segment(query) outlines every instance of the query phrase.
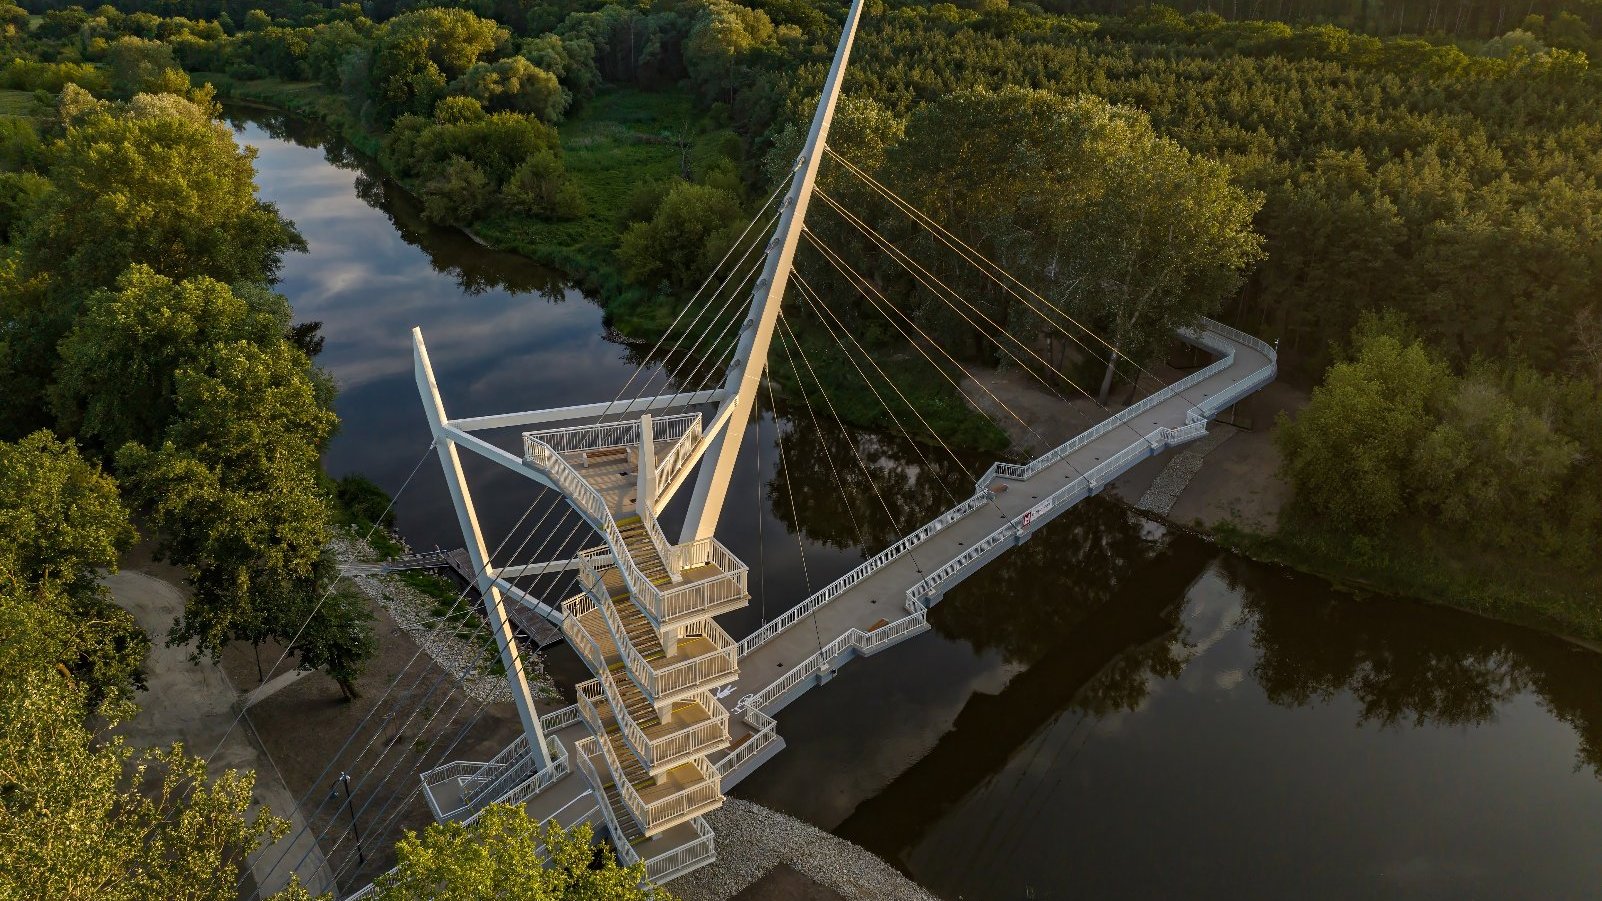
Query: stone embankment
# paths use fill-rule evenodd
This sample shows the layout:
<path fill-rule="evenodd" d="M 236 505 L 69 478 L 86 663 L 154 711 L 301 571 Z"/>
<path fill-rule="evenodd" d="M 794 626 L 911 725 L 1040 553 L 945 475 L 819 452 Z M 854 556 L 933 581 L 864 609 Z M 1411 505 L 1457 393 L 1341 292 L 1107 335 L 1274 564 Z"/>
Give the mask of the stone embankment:
<path fill-rule="evenodd" d="M 512 702 L 511 692 L 505 678 L 487 669 L 495 662 L 484 646 L 458 635 L 459 627 L 433 614 L 435 600 L 392 576 L 362 571 L 360 565 L 371 561 L 376 555 L 360 539 L 337 535 L 330 545 L 342 566 L 344 579 L 371 601 L 386 610 L 400 628 L 444 670 L 452 674 L 470 672 L 461 682 L 462 689 L 475 700 L 484 703 Z M 549 700 L 558 696 L 553 682 L 545 670 L 543 657 L 525 644 L 523 657 L 526 673 L 536 697 Z"/>
<path fill-rule="evenodd" d="M 717 861 L 668 885 L 670 892 L 685 901 L 728 901 L 781 864 L 786 864 L 818 884 L 852 901 L 938 901 L 935 897 L 875 855 L 854 844 L 801 821 L 749 801 L 729 797 L 724 806 L 706 817 L 716 834 Z"/>

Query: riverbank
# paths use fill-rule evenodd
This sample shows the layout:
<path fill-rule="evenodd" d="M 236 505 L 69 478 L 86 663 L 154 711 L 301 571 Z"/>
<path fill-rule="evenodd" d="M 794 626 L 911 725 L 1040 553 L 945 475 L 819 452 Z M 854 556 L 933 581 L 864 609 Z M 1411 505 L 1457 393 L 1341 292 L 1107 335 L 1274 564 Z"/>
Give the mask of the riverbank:
<path fill-rule="evenodd" d="M 681 901 L 834 901 L 936 901 L 935 897 L 877 856 L 855 844 L 759 804 L 731 797 L 717 810 L 705 817 L 716 834 L 717 861 L 667 885 L 668 889 Z"/>
<path fill-rule="evenodd" d="M 1549 562 L 1467 548 L 1450 535 L 1431 530 L 1427 524 L 1381 541 L 1350 541 L 1331 536 L 1290 515 L 1291 487 L 1279 474 L 1280 458 L 1274 442 L 1275 421 L 1282 412 L 1293 415 L 1308 402 L 1307 392 L 1278 381 L 1249 398 L 1211 427 L 1209 437 L 1170 454 L 1144 461 L 1111 485 L 1111 493 L 1123 502 L 1172 525 L 1189 529 L 1252 560 L 1289 567 L 1350 590 L 1415 599 L 1551 633 L 1594 650 L 1602 650 L 1602 579 L 1592 574 L 1562 572 Z M 991 378 L 984 383 L 1000 402 L 1031 414 L 1047 425 L 1035 429 L 1048 438 L 1068 437 L 1086 423 L 1088 402 L 1067 403 L 1023 379 Z M 1015 448 L 1033 454 L 1039 436 L 1014 434 Z"/>

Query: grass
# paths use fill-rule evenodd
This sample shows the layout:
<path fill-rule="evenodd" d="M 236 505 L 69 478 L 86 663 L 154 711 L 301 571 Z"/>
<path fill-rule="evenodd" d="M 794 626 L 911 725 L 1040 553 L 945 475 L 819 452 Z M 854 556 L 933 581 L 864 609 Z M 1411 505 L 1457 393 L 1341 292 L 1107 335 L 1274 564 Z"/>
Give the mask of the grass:
<path fill-rule="evenodd" d="M 1289 515 L 1274 535 L 1253 534 L 1227 522 L 1213 529 L 1223 544 L 1252 557 L 1273 561 L 1341 583 L 1388 594 L 1408 596 L 1590 641 L 1602 641 L 1602 565 L 1581 573 L 1547 559 L 1481 546 L 1424 524 L 1396 529 L 1389 535 L 1356 539 L 1332 534 L 1313 524 Z"/>
<path fill-rule="evenodd" d="M 363 153 L 376 158 L 382 142 L 382 134 L 364 126 L 350 109 L 347 101 L 318 82 L 301 82 L 270 78 L 251 80 L 239 80 L 222 73 L 210 72 L 193 72 L 190 79 L 195 85 L 211 83 L 221 98 L 265 105 L 323 122 L 339 130 L 343 137 Z"/>
<path fill-rule="evenodd" d="M 34 92 L 24 90 L 0 89 L 0 116 L 7 117 L 34 117 L 39 115 L 42 111 L 36 102 Z"/>
<path fill-rule="evenodd" d="M 729 130 L 710 128 L 704 116 L 695 110 L 692 96 L 685 90 L 648 91 L 626 87 L 608 87 L 582 103 L 559 128 L 564 164 L 579 183 L 587 207 L 584 216 L 568 221 L 549 221 L 520 216 L 498 216 L 474 225 L 474 233 L 495 247 L 516 252 L 566 272 L 599 298 L 617 328 L 628 335 L 645 330 L 630 327 L 639 307 L 649 302 L 646 292 L 623 281 L 615 257 L 627 204 L 636 186 L 682 175 L 684 156 L 676 136 L 688 131 L 691 171 L 737 139 Z"/>
<path fill-rule="evenodd" d="M 616 256 L 629 202 L 637 186 L 683 175 L 687 157 L 679 136 L 688 134 L 688 166 L 693 174 L 706 164 L 737 155 L 740 141 L 733 131 L 717 126 L 697 110 L 691 93 L 679 88 L 656 91 L 610 85 L 579 105 L 558 128 L 566 169 L 578 182 L 586 203 L 585 215 L 565 222 L 502 214 L 473 224 L 473 234 L 491 247 L 519 254 L 565 273 L 600 302 L 613 329 L 635 340 L 651 340 L 662 334 L 678 308 L 623 278 Z M 376 159 L 383 136 L 360 125 L 344 100 L 316 82 L 290 82 L 270 78 L 240 82 L 221 73 L 192 73 L 195 83 L 211 82 L 222 97 L 267 105 L 327 123 L 363 152 Z M 944 378 L 919 359 L 893 367 L 898 388 L 951 447 L 995 453 L 1007 448 L 1006 436 L 991 422 L 968 406 Z M 854 426 L 893 431 L 895 425 L 844 357 L 821 332 L 806 331 L 799 338 L 820 369 L 826 389 L 842 420 Z M 797 379 L 775 364 L 775 387 L 781 398 L 800 401 Z M 894 401 L 897 416 L 915 439 L 929 440 L 911 414 Z M 877 385 L 883 397 L 894 394 L 887 386 Z"/>

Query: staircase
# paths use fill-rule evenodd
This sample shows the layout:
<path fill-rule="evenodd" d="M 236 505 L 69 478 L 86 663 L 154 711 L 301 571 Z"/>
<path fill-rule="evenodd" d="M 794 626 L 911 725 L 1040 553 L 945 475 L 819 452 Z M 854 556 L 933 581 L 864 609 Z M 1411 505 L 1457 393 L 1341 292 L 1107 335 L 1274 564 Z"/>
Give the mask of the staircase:
<path fill-rule="evenodd" d="M 598 553 L 579 569 L 593 609 L 583 595 L 563 606 L 574 620 L 563 629 L 600 681 L 581 685 L 580 708 L 604 755 L 595 758 L 595 785 L 616 813 L 623 840 L 634 845 L 721 806 L 720 778 L 705 756 L 727 745 L 727 712 L 708 691 L 734 677 L 734 659 L 714 667 L 705 663 L 708 645 L 709 628 L 720 643 L 728 641 L 704 614 L 680 613 L 675 620 L 655 620 L 630 585 L 662 605 L 663 592 L 672 589 L 684 597 L 682 574 L 671 571 L 669 560 L 699 560 L 699 573 L 733 573 L 740 581 L 719 598 L 725 604 L 744 603 L 744 566 L 718 545 L 718 566 L 709 565 L 704 546 L 665 547 L 660 532 L 635 509 L 615 510 L 612 506 L 628 495 L 617 492 L 617 467 L 584 467 L 584 456 L 542 444 L 536 432 L 525 436 L 525 463 L 545 472 L 575 506 L 588 515 L 606 538 L 613 563 Z M 582 454 L 593 455 L 598 449 L 589 441 Z M 668 646 L 675 646 L 675 660 L 668 660 Z M 624 434 L 614 425 L 609 435 Z M 564 440 L 580 445 L 570 434 Z"/>
<path fill-rule="evenodd" d="M 659 586 L 671 584 L 672 578 L 640 516 L 636 514 L 631 514 L 616 521 L 631 559 L 639 569 L 652 584 Z"/>

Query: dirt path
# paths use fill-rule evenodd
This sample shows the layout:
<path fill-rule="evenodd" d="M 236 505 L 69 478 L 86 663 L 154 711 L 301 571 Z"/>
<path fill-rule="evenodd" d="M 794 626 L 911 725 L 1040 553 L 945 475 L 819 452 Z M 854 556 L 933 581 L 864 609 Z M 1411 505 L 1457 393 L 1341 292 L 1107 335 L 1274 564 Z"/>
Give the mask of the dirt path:
<path fill-rule="evenodd" d="M 1277 381 L 1242 401 L 1233 415 L 1211 426 L 1209 431 L 1234 430 L 1226 441 L 1213 441 L 1166 514 L 1170 520 L 1207 529 L 1229 519 L 1253 531 L 1272 532 L 1291 490 L 1278 473 L 1279 457 L 1273 443 L 1272 426 L 1279 412 L 1299 410 L 1307 401 L 1307 393 Z M 1032 458 L 1080 433 L 1123 407 L 1123 391 L 1117 391 L 1106 411 L 1087 398 L 1059 397 L 1020 372 L 969 367 L 962 389 L 981 411 L 1007 432 L 1015 451 Z M 1167 454 L 1141 462 L 1109 486 L 1113 494 L 1135 504 L 1175 461 L 1177 454 Z M 1164 366 L 1153 374 L 1166 383 L 1182 378 L 1188 372 Z"/>
<path fill-rule="evenodd" d="M 288 881 L 288 867 L 272 865 L 279 858 L 309 860 L 303 872 L 314 874 L 323 869 L 322 857 L 309 836 L 299 830 L 304 823 L 292 795 L 265 752 L 254 739 L 248 717 L 229 733 L 238 694 L 222 668 L 208 661 L 190 663 L 187 649 L 166 647 L 163 638 L 183 608 L 184 595 L 169 569 L 146 559 L 130 561 L 126 569 L 104 580 L 117 602 L 132 613 L 154 642 L 146 667 L 149 690 L 137 696 L 141 711 L 118 729 L 135 746 L 152 747 L 181 742 L 190 754 L 205 755 L 218 748 L 208 759 L 213 775 L 224 769 L 247 769 L 256 772 L 252 811 L 262 805 L 291 822 L 290 836 L 250 857 L 253 884 L 246 882 L 246 893 L 259 886 L 264 894 L 278 890 Z"/>

